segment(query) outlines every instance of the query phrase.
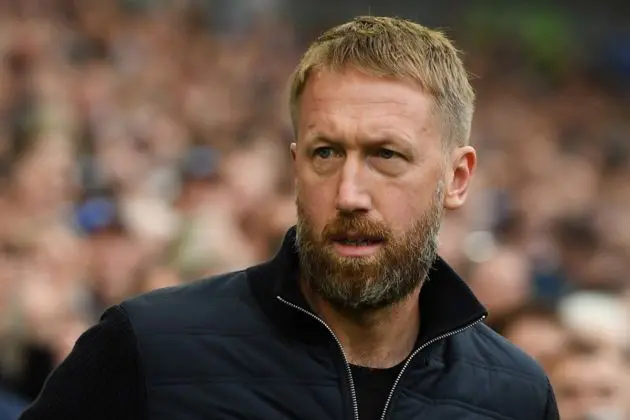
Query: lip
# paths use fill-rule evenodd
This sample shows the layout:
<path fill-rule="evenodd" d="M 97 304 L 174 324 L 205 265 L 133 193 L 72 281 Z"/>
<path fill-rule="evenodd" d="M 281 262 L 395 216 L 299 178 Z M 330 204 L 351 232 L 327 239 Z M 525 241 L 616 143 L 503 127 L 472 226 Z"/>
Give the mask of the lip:
<path fill-rule="evenodd" d="M 371 244 L 365 245 L 352 245 L 344 244 L 340 242 L 334 240 L 333 245 L 335 250 L 340 256 L 347 257 L 368 257 L 373 255 L 377 253 L 382 246 L 382 243 L 379 242 Z"/>

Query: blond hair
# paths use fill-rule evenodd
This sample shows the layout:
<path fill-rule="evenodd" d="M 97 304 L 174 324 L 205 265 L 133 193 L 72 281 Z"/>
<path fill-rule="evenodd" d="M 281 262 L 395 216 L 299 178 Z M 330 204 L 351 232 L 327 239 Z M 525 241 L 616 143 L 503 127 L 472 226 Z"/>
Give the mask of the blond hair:
<path fill-rule="evenodd" d="M 308 49 L 292 75 L 290 81 L 290 109 L 293 126 L 297 136 L 299 112 L 299 100 L 312 71 L 324 68 L 334 71 L 352 67 L 370 75 L 382 77 L 392 77 L 402 80 L 411 80 L 432 96 L 434 100 L 435 110 L 441 118 L 447 145 L 466 145 L 469 139 L 475 96 L 457 49 L 442 33 L 407 20 L 389 17 L 364 16 L 330 29 L 323 33 Z"/>

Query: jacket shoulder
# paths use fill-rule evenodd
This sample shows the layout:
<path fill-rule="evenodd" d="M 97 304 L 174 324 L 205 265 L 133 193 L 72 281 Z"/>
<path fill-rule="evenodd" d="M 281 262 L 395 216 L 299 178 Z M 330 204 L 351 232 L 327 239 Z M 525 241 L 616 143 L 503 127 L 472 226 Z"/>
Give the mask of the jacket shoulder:
<path fill-rule="evenodd" d="M 460 391 L 461 400 L 468 404 L 468 408 L 482 408 L 491 412 L 515 419 L 546 419 L 550 409 L 552 390 L 546 374 L 536 361 L 484 324 L 480 323 L 464 332 L 453 337 L 445 347 L 443 362 L 447 371 L 456 372 L 457 385 L 452 381 L 446 381 Z"/>
<path fill-rule="evenodd" d="M 156 333 L 163 334 L 174 333 L 219 332 L 223 329 L 237 332 L 261 317 L 255 301 L 252 296 L 246 272 L 242 270 L 205 278 L 181 285 L 159 289 L 136 296 L 121 303 L 122 308 L 126 311 L 137 334 L 149 334 Z"/>
<path fill-rule="evenodd" d="M 530 356 L 486 325 L 481 322 L 462 336 L 462 345 L 458 356 L 463 362 L 471 364 L 527 382 L 533 385 L 538 385 L 546 390 L 548 386 L 548 378 L 542 367 Z"/>

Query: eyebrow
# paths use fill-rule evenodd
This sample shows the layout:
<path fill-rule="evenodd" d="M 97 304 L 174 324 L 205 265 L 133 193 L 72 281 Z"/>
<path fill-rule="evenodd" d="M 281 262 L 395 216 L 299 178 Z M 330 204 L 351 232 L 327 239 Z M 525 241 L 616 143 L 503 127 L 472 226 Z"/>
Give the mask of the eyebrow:
<path fill-rule="evenodd" d="M 384 147 L 388 146 L 397 148 L 406 153 L 415 154 L 414 149 L 411 142 L 407 139 L 398 135 L 394 136 L 386 135 L 381 136 L 375 136 L 371 138 L 362 138 L 359 143 L 363 146 L 372 147 Z M 314 133 L 307 141 L 312 144 L 319 143 L 323 143 L 334 146 L 343 147 L 345 141 L 318 133 Z"/>

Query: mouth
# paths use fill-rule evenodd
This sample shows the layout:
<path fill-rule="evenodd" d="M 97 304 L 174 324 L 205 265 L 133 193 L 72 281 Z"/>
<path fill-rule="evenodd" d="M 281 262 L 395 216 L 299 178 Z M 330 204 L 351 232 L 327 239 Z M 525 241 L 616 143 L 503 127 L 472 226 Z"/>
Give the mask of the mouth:
<path fill-rule="evenodd" d="M 373 255 L 380 247 L 383 243 L 384 239 L 380 237 L 364 235 L 339 235 L 331 238 L 332 241 L 338 253 L 344 256 L 353 257 L 366 256 Z"/>
<path fill-rule="evenodd" d="M 352 234 L 339 234 L 341 235 L 336 235 L 331 238 L 333 242 L 349 246 L 365 246 L 379 244 L 385 240 L 381 237 L 372 235 Z"/>
<path fill-rule="evenodd" d="M 366 246 L 378 244 L 382 242 L 383 241 L 379 239 L 361 238 L 356 239 L 352 239 L 346 238 L 348 239 L 344 239 L 334 240 L 334 242 L 344 245 L 349 246 Z"/>

